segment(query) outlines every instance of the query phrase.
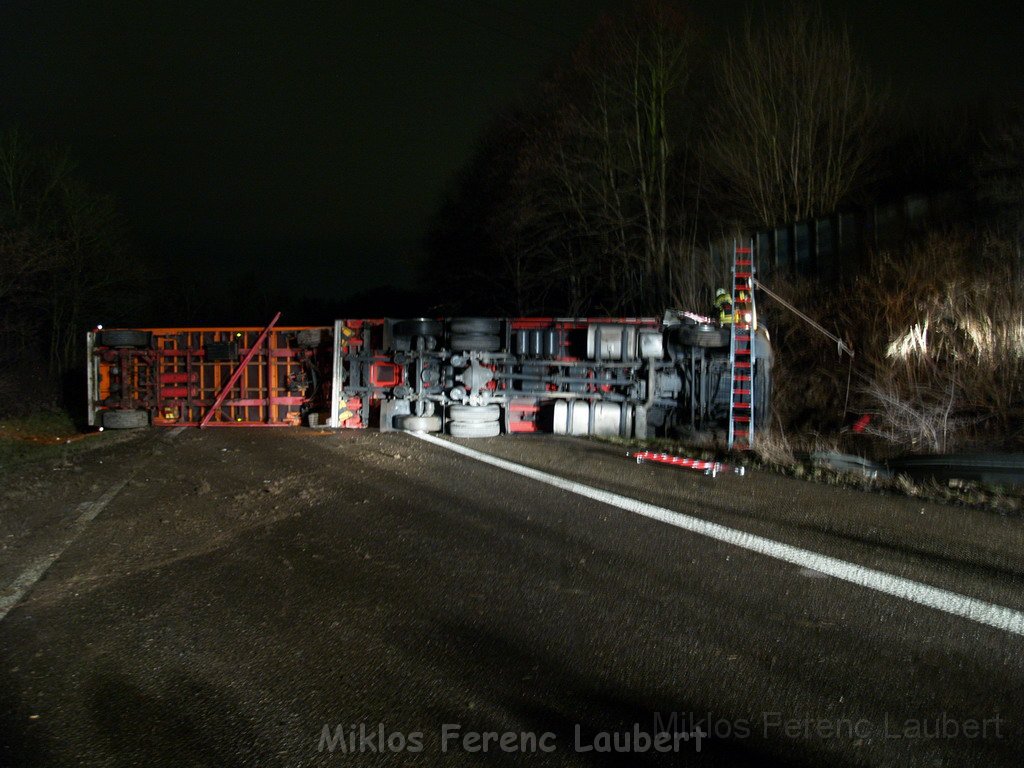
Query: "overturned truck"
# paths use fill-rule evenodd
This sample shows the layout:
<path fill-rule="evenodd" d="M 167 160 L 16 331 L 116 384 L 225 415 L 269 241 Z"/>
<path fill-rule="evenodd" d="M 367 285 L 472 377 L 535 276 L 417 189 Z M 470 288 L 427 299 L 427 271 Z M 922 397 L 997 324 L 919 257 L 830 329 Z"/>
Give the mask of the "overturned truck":
<path fill-rule="evenodd" d="M 505 433 L 553 432 L 557 434 L 644 437 L 691 429 L 740 428 L 752 434 L 768 410 L 771 393 L 772 350 L 766 330 L 755 325 L 722 324 L 688 313 L 669 311 L 661 318 L 482 318 L 348 319 L 326 326 L 281 327 L 276 316 L 265 328 L 206 328 L 96 329 L 88 334 L 89 423 L 100 428 L 134 428 L 148 426 L 247 427 L 321 426 L 448 433 L 454 437 L 490 437 Z"/>

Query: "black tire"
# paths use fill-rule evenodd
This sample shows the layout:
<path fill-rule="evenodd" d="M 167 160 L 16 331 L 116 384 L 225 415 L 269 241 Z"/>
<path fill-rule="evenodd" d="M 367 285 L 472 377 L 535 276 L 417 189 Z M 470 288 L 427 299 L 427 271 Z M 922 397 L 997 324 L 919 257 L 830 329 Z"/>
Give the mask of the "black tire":
<path fill-rule="evenodd" d="M 633 436 L 637 439 L 647 439 L 649 430 L 648 425 L 647 410 L 643 405 L 638 405 L 634 407 L 633 428 Z"/>
<path fill-rule="evenodd" d="M 496 421 L 486 422 L 465 422 L 453 421 L 449 423 L 449 433 L 452 437 L 461 438 L 478 438 L 495 437 L 501 434 L 500 423 Z"/>
<path fill-rule="evenodd" d="M 479 423 L 496 422 L 500 420 L 501 410 L 499 405 L 469 406 L 471 405 L 452 404 L 449 409 L 449 419 L 451 422 L 470 423 Z"/>
<path fill-rule="evenodd" d="M 412 350 L 413 346 L 412 341 L 412 337 L 404 335 L 392 335 L 392 350 L 399 352 L 407 352 Z"/>
<path fill-rule="evenodd" d="M 760 429 L 770 424 L 772 397 L 771 399 L 772 386 L 771 369 L 758 360 L 755 364 L 754 387 L 755 415 L 755 429 Z"/>
<path fill-rule="evenodd" d="M 495 335 L 500 334 L 501 327 L 500 320 L 493 318 L 454 318 L 450 320 L 450 330 L 453 335 L 472 334 L 476 334 Z"/>
<path fill-rule="evenodd" d="M 149 427 L 149 415 L 148 411 L 142 410 L 107 410 L 102 412 L 102 424 L 105 429 L 135 429 Z"/>
<path fill-rule="evenodd" d="M 452 350 L 459 351 L 474 351 L 495 352 L 501 349 L 501 340 L 499 336 L 480 333 L 461 333 L 452 335 L 450 345 Z"/>
<path fill-rule="evenodd" d="M 297 332 L 296 336 L 296 342 L 299 347 L 305 349 L 311 349 L 319 347 L 322 341 L 323 333 L 322 329 L 308 329 Z"/>
<path fill-rule="evenodd" d="M 731 330 L 729 326 L 719 326 L 703 323 L 684 327 L 679 332 L 680 342 L 685 345 L 706 348 L 716 348 L 729 347 L 731 340 Z"/>
<path fill-rule="evenodd" d="M 151 344 L 151 333 L 147 331 L 131 330 L 122 330 L 118 329 L 101 331 L 97 337 L 97 344 L 101 346 L 127 348 L 132 348 L 149 347 Z"/>
<path fill-rule="evenodd" d="M 443 332 L 443 325 L 440 321 L 424 318 L 416 318 L 418 319 L 403 320 L 395 323 L 393 329 L 393 336 L 404 336 L 413 337 L 417 336 L 432 337 L 439 337 Z"/>
<path fill-rule="evenodd" d="M 436 432 L 440 432 L 442 427 L 442 422 L 440 416 L 405 416 L 399 420 L 400 428 L 405 431 L 414 432 L 423 432 L 427 433 Z"/>

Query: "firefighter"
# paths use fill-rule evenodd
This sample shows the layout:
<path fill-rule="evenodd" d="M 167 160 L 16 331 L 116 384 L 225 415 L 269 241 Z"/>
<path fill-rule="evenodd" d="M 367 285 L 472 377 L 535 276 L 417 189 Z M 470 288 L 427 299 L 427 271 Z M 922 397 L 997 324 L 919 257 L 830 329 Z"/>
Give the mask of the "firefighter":
<path fill-rule="evenodd" d="M 714 308 L 718 313 L 720 323 L 724 325 L 733 322 L 733 312 L 731 295 L 723 288 L 719 288 L 716 292 L 714 304 Z"/>

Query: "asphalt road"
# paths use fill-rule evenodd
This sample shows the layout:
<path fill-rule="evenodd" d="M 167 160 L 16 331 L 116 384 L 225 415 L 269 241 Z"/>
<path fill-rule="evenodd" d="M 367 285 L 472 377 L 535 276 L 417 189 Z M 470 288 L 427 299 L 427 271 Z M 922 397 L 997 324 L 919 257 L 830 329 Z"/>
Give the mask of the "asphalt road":
<path fill-rule="evenodd" d="M 766 475 L 704 477 L 684 470 L 631 463 L 615 447 L 565 438 L 502 438 L 461 443 L 528 469 L 520 475 L 405 434 L 227 429 L 147 433 L 107 440 L 68 460 L 25 468 L 5 477 L 0 497 L 0 585 L 0 672 L 0 766 L 179 766 L 422 765 L 764 765 L 1021 766 L 1024 743 L 1024 520 Z M 830 576 L 798 559 L 821 555 L 840 563 Z M 615 493 L 637 508 L 586 498 L 589 489 Z M 561 478 L 562 488 L 529 473 L 529 468 Z M 841 577 L 846 572 L 870 575 L 867 586 Z M 932 600 L 937 588 L 968 598 Z M 642 515 L 653 506 L 668 511 L 664 520 Z"/>

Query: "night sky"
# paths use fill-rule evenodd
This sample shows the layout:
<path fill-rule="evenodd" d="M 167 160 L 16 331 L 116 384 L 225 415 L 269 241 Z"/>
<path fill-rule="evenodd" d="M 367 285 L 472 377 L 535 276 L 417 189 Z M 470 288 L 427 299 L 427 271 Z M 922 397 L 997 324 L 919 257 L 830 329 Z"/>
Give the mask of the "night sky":
<path fill-rule="evenodd" d="M 550 65 L 564 57 L 603 10 L 623 6 L 621 0 L 419 1 L 327 4 L 296 9 L 295 3 L 83 2 L 7 0 L 0 5 L 0 126 L 18 125 L 40 142 L 70 145 L 85 178 L 118 196 L 141 243 L 200 269 L 252 271 L 268 282 L 300 283 L 320 297 L 343 295 L 378 284 L 412 286 L 417 248 L 430 219 L 489 119 L 525 94 Z M 945 103 L 986 98 L 1022 99 L 1024 14 L 1016 3 L 930 1 L 898 2 L 844 0 L 828 6 L 846 18 L 870 68 L 899 95 Z M 698 0 L 689 5 L 706 26 L 719 30 L 741 20 L 745 3 Z"/>

